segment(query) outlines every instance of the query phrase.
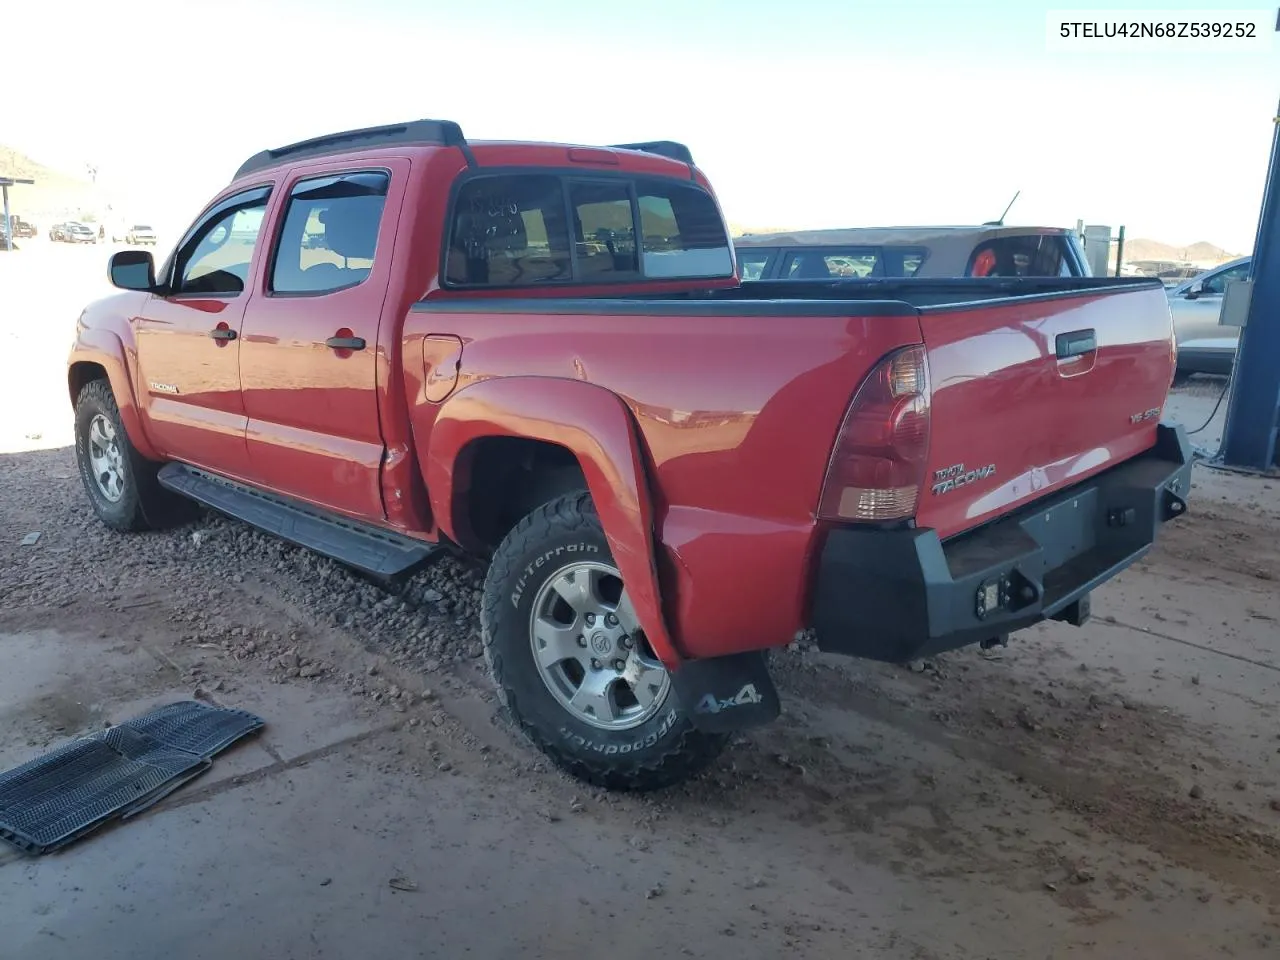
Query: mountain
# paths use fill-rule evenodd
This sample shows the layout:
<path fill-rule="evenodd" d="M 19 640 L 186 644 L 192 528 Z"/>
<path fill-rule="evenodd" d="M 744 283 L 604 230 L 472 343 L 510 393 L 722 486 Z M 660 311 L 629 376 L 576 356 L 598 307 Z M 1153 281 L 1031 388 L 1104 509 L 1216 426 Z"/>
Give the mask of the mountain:
<path fill-rule="evenodd" d="M 83 218 L 95 216 L 101 202 L 91 182 L 73 177 L 45 166 L 13 148 L 0 145 L 0 177 L 35 180 L 33 185 L 18 184 L 9 188 L 10 209 L 13 214 L 42 226 L 57 220 L 69 218 Z"/>
<path fill-rule="evenodd" d="M 1144 238 L 1126 239 L 1124 253 L 1125 262 L 1149 260 L 1158 261 L 1187 262 L 1197 264 L 1214 265 L 1245 255 L 1242 253 L 1233 253 L 1203 240 L 1183 247 L 1156 240 Z"/>

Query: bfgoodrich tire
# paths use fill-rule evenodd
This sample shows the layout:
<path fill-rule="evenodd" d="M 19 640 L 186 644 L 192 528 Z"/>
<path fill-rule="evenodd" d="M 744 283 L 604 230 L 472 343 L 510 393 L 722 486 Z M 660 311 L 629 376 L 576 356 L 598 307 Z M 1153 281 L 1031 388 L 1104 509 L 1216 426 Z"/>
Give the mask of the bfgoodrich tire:
<path fill-rule="evenodd" d="M 136 531 L 157 528 L 182 516 L 186 505 L 159 485 L 156 474 L 160 465 L 143 458 L 132 445 L 121 421 L 117 405 L 107 380 L 94 380 L 82 387 L 75 409 L 75 433 L 77 462 L 86 492 L 95 513 L 106 526 L 119 531 Z"/>
<path fill-rule="evenodd" d="M 560 767 L 577 778 L 609 789 L 647 791 L 675 784 L 701 772 L 718 754 L 728 738 L 696 730 L 637 624 L 589 494 L 577 491 L 539 507 L 518 523 L 495 552 L 485 584 L 481 616 L 487 662 L 502 701 L 525 735 Z"/>

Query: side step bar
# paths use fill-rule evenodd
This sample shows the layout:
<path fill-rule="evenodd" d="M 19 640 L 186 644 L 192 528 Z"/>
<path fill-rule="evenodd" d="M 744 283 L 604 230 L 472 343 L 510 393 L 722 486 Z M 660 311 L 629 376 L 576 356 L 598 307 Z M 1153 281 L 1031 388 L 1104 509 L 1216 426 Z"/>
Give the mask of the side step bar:
<path fill-rule="evenodd" d="M 407 572 L 429 558 L 440 546 L 335 515 L 291 499 L 264 492 L 184 464 L 170 462 L 158 471 L 158 480 L 165 488 L 277 536 L 375 576 L 390 577 Z"/>

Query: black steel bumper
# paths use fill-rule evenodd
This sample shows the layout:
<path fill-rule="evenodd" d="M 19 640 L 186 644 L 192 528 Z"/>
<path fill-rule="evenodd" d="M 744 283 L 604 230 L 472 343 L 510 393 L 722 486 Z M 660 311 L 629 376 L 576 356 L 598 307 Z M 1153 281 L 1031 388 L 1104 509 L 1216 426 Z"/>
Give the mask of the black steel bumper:
<path fill-rule="evenodd" d="M 840 528 L 830 533 L 821 555 L 810 620 L 822 650 L 878 660 L 903 661 L 1005 636 L 1047 618 L 1082 623 L 1088 616 L 1089 592 L 1143 556 L 1152 545 L 1161 524 L 1184 513 L 1191 482 L 1192 454 L 1182 426 L 1159 425 L 1157 445 L 1145 454 L 967 534 L 942 542 L 934 531 L 925 529 L 879 530 Z"/>

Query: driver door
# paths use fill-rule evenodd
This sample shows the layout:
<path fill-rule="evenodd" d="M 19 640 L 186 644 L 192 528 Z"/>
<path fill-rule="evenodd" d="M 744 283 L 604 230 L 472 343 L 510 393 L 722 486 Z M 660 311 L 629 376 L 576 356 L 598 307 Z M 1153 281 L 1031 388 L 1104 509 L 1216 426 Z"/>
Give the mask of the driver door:
<path fill-rule="evenodd" d="M 135 324 L 139 374 L 138 390 L 150 438 L 163 456 L 242 480 L 250 475 L 246 442 L 247 419 L 240 386 L 240 338 L 250 294 L 270 192 L 269 186 L 232 195 L 217 203 L 198 220 L 177 249 L 168 267 L 165 292 L 148 298 Z"/>

